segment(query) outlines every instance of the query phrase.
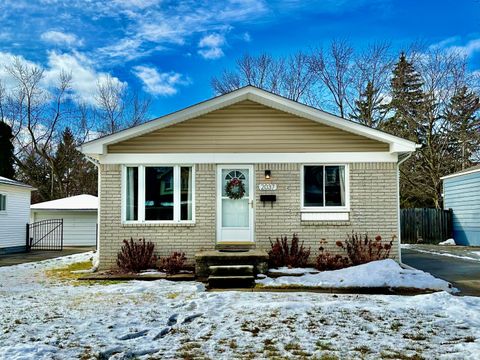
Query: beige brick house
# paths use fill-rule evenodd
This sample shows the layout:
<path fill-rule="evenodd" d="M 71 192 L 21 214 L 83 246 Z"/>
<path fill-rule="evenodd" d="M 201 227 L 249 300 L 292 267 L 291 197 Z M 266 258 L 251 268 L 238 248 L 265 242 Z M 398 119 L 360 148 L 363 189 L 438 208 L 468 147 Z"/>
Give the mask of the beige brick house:
<path fill-rule="evenodd" d="M 392 256 L 398 258 L 399 229 L 398 164 L 416 150 L 416 145 L 409 141 L 338 117 L 253 87 L 248 86 L 143 124 L 84 144 L 80 150 L 99 166 L 99 247 L 101 268 L 113 267 L 124 238 L 144 238 L 155 243 L 158 255 L 166 255 L 175 250 L 185 251 L 191 261 L 197 251 L 232 246 L 247 245 L 261 249 L 269 249 L 269 238 L 296 233 L 315 254 L 321 239 L 326 239 L 334 252 L 336 241 L 345 239 L 347 233 L 354 231 L 397 238 Z"/>

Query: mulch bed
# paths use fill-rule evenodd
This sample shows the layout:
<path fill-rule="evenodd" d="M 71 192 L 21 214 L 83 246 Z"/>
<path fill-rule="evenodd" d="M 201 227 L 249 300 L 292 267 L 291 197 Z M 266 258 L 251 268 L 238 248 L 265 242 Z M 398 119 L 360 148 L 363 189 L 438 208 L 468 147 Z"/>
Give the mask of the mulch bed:
<path fill-rule="evenodd" d="M 141 280 L 145 281 L 162 280 L 160 279 L 175 281 L 195 281 L 195 274 L 191 273 L 182 273 L 173 275 L 157 274 L 132 274 L 110 273 L 92 273 L 81 277 L 80 276 L 79 280 L 98 280 L 96 281 L 105 280 L 121 280 L 125 281 L 130 280 Z"/>

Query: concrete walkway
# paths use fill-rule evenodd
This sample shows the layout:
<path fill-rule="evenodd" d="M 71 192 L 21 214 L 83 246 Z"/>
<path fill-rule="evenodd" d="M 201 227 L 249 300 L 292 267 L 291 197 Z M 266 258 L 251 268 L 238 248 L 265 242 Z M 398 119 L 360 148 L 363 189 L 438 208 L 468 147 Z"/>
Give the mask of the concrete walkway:
<path fill-rule="evenodd" d="M 19 253 L 3 255 L 0 255 L 0 267 L 4 266 L 8 266 L 51 259 L 59 257 L 64 256 L 95 250 L 95 247 L 66 247 L 61 251 L 46 251 L 34 250 L 30 252 L 26 253 Z"/>
<path fill-rule="evenodd" d="M 450 282 L 461 291 L 460 295 L 480 296 L 480 260 L 455 257 L 453 256 L 461 256 L 466 254 L 459 254 L 457 249 L 450 251 L 443 248 L 437 251 L 445 255 L 437 254 L 435 248 L 429 248 L 427 252 L 420 252 L 427 250 L 422 248 L 417 249 L 414 248 L 402 249 L 402 262 L 413 267 L 430 273 L 435 276 Z"/>

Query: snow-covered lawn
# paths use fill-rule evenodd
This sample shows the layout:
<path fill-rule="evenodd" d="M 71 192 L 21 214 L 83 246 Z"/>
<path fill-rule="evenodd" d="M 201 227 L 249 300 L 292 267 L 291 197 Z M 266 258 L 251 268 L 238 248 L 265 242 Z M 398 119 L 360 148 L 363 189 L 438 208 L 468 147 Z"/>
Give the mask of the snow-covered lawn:
<path fill-rule="evenodd" d="M 378 288 L 382 287 L 391 288 L 425 289 L 434 290 L 442 290 L 450 292 L 458 291 L 451 287 L 449 283 L 443 280 L 434 277 L 430 274 L 416 269 L 404 269 L 398 263 L 391 259 L 376 261 L 361 265 L 333 271 L 327 271 L 314 273 L 315 269 L 303 269 L 305 275 L 299 276 L 283 276 L 276 278 L 271 278 L 267 277 L 256 281 L 259 284 L 270 287 L 279 287 L 287 285 L 295 285 L 312 287 L 335 288 L 367 287 L 372 288 Z M 270 272 L 276 273 L 276 271 L 289 274 L 289 269 L 282 268 L 277 270 L 270 270 Z M 292 269 L 291 274 L 297 274 L 302 273 L 302 269 Z"/>
<path fill-rule="evenodd" d="M 103 359 L 107 358 L 118 359 L 183 359 L 202 358 L 219 359 L 306 358 L 315 357 L 321 359 L 402 359 L 413 358 L 477 359 L 480 352 L 480 298 L 453 296 L 445 292 L 408 297 L 404 296 L 340 295 L 308 293 L 256 292 L 206 292 L 201 284 L 193 282 L 135 281 L 105 285 L 80 283 L 70 280 L 62 281 L 46 276 L 45 270 L 75 261 L 85 260 L 90 255 L 75 255 L 70 257 L 38 263 L 0 268 L 0 359 Z"/>

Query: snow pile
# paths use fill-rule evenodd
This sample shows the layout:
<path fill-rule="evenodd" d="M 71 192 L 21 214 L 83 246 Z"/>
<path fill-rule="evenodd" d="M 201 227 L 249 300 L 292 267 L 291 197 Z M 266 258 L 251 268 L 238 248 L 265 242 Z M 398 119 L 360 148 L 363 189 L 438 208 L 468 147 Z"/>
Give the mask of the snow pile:
<path fill-rule="evenodd" d="M 456 291 L 448 282 L 434 277 L 430 274 L 419 270 L 404 269 L 398 263 L 391 259 L 387 259 L 333 271 L 326 271 L 315 274 L 307 274 L 300 276 L 284 276 L 273 279 L 268 277 L 256 281 L 257 283 L 271 287 L 276 287 L 288 285 L 329 288 L 370 287 L 405 288 L 452 291 Z"/>
<path fill-rule="evenodd" d="M 456 245 L 455 240 L 452 238 L 450 238 L 446 240 L 439 243 L 438 245 Z"/>

